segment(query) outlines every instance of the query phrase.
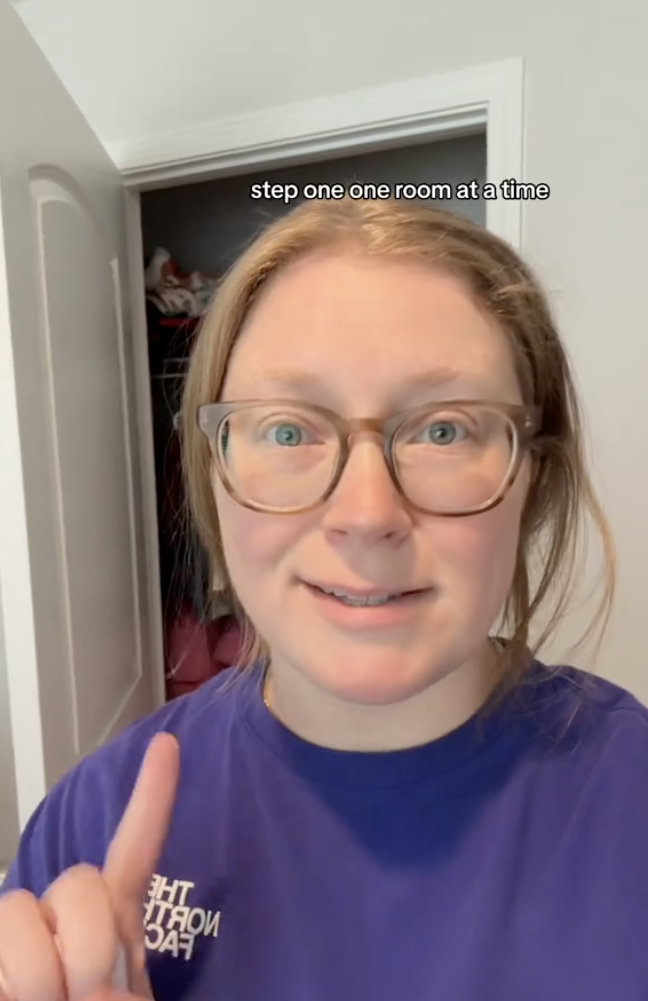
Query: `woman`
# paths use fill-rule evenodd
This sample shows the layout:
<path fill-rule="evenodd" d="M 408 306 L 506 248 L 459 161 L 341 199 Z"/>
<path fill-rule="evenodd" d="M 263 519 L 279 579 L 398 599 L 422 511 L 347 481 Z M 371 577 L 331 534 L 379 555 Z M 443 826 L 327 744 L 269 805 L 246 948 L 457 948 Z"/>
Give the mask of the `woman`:
<path fill-rule="evenodd" d="M 10 891 L 0 903 L 0 962 L 7 996 L 22 1001 L 110 996 L 110 984 L 161 1000 L 285 1001 L 582 999 L 637 1001 L 648 996 L 648 861 L 648 713 L 628 692 L 570 667 L 549 669 L 532 656 L 531 623 L 540 615 L 549 636 L 577 583 L 581 527 L 598 529 L 607 561 L 594 628 L 604 625 L 613 589 L 613 548 L 584 466 L 577 401 L 564 350 L 537 281 L 506 244 L 469 222 L 424 207 L 348 200 L 303 205 L 269 228 L 244 254 L 222 284 L 195 348 L 183 406 L 185 466 L 192 510 L 218 580 L 235 598 L 250 639 L 243 664 L 138 723 L 84 761 L 51 792 L 28 825 L 7 883 Z"/>

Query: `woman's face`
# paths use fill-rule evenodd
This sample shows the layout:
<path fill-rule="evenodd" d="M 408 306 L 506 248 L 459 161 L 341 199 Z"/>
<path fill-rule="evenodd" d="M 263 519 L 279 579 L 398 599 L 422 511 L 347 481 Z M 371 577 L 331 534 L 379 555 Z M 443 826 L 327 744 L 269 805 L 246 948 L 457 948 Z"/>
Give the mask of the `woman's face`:
<path fill-rule="evenodd" d="M 238 505 L 217 480 L 215 488 L 228 570 L 241 602 L 270 649 L 273 672 L 348 703 L 385 706 L 411 699 L 485 652 L 488 632 L 498 617 L 511 584 L 528 476 L 526 463 L 505 501 L 489 512 L 462 518 L 447 518 L 419 513 L 401 496 L 390 479 L 379 441 L 369 433 L 353 437 L 350 458 L 336 490 L 324 504 L 308 513 L 284 515 L 258 513 Z M 323 405 L 347 417 L 383 417 L 419 403 L 470 399 L 517 404 L 522 401 L 506 336 L 477 308 L 458 279 L 419 263 L 370 259 L 343 253 L 318 253 L 297 261 L 272 281 L 253 310 L 231 355 L 222 400 L 289 398 Z M 398 614 L 370 620 L 365 611 L 335 607 L 304 582 L 314 582 L 350 592 L 374 589 L 384 593 L 427 587 L 427 593 Z M 442 384 L 421 381 L 424 373 L 444 369 L 456 374 Z"/>

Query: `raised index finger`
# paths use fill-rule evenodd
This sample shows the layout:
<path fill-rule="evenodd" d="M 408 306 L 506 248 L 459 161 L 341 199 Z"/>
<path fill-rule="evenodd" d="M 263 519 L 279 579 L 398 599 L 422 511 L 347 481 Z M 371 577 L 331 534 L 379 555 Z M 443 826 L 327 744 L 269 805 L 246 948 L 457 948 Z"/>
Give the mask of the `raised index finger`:
<path fill-rule="evenodd" d="M 112 898 L 119 909 L 135 905 L 141 907 L 167 835 L 175 799 L 179 775 L 179 747 L 174 737 L 166 733 L 157 733 L 148 747 L 130 800 L 108 850 L 103 871 L 104 878 Z"/>

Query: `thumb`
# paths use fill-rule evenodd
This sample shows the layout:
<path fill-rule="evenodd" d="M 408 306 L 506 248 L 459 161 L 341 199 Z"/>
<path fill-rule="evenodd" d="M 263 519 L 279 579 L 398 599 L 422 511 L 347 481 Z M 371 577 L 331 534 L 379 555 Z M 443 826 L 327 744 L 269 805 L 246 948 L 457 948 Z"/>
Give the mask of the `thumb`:
<path fill-rule="evenodd" d="M 165 733 L 158 733 L 152 740 L 147 750 L 132 794 L 117 830 L 108 848 L 103 873 L 114 911 L 121 940 L 125 948 L 125 955 L 118 962 L 114 975 L 116 989 L 128 989 L 144 996 L 151 996 L 145 967 L 144 918 L 143 910 L 146 893 L 166 839 L 176 796 L 179 773 L 179 747 L 174 737 Z"/>

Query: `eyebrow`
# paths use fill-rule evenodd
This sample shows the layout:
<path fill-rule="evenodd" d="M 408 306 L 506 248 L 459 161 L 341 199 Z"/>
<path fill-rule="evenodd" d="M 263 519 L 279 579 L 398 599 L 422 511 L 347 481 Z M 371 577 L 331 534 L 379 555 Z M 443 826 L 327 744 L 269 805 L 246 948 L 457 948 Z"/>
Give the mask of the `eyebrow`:
<path fill-rule="evenodd" d="M 476 373 L 449 367 L 439 367 L 418 372 L 403 380 L 398 387 L 399 391 L 407 392 L 425 389 L 433 389 L 453 383 L 463 382 L 469 383 L 471 387 L 486 385 L 484 380 Z M 273 369 L 258 372 L 259 378 L 267 385 L 281 389 L 326 389 L 326 384 L 321 377 L 311 371 L 292 369 Z"/>

